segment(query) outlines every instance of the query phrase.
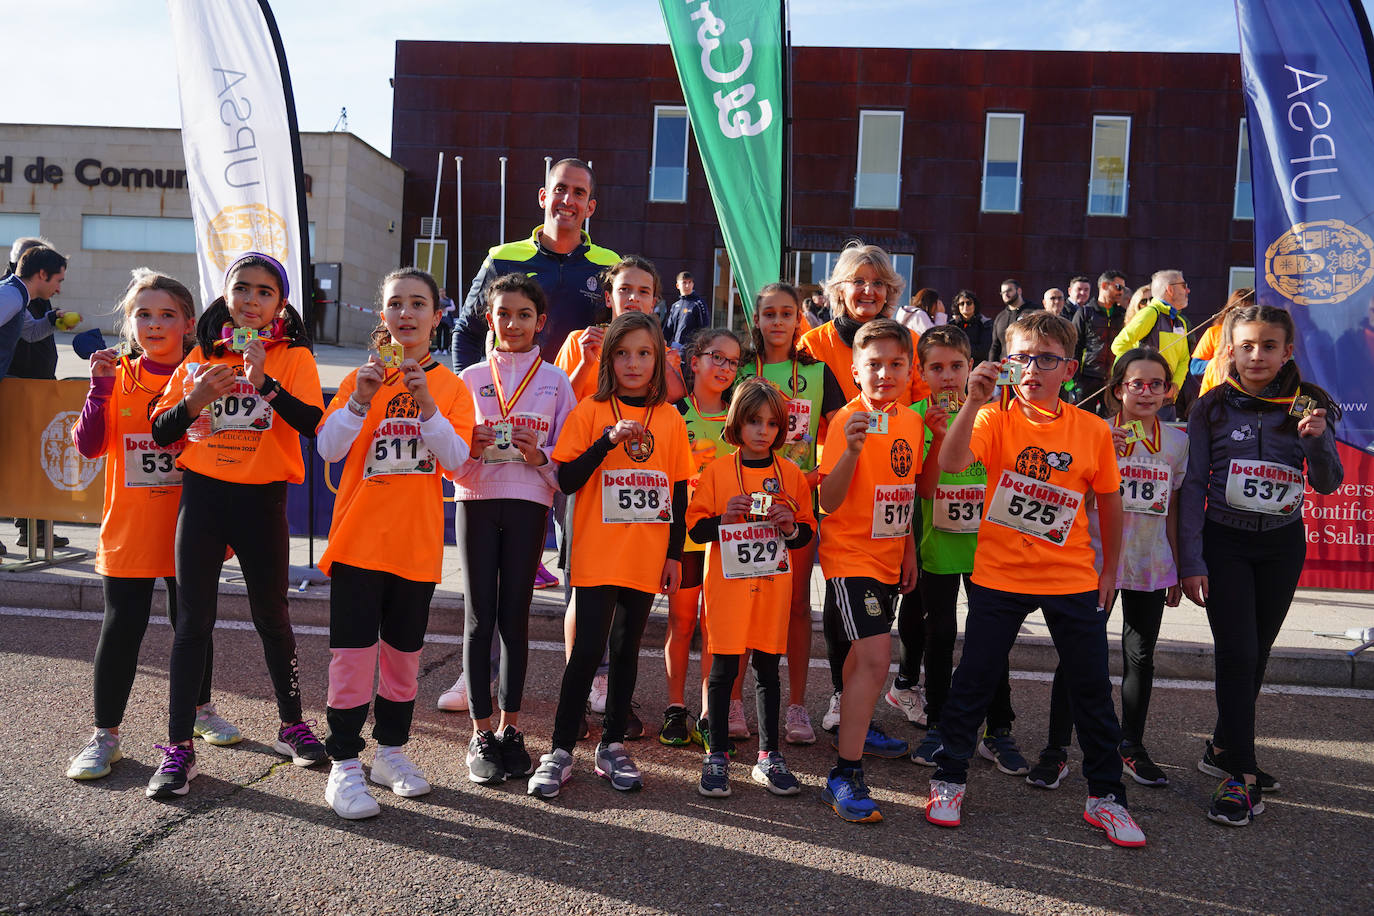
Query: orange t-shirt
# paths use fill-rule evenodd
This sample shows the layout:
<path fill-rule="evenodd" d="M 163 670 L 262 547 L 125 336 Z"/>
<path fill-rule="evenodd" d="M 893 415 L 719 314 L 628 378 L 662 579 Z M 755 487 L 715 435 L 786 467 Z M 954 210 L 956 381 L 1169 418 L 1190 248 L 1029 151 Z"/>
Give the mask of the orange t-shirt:
<path fill-rule="evenodd" d="M 773 576 L 725 579 L 720 551 L 738 548 L 718 541 L 710 543 L 705 584 L 705 612 L 708 647 L 712 653 L 738 655 L 749 649 L 775 654 L 786 652 L 792 589 L 791 556 L 783 543 L 778 558 L 784 569 Z M 706 518 L 722 515 L 730 498 L 740 493 L 784 493 L 793 500 L 797 524 L 809 524 L 814 534 L 816 526 L 810 489 L 803 473 L 793 462 L 783 459 L 776 461 L 781 480 L 772 467 L 748 468 L 731 456 L 712 462 L 703 471 L 687 513 L 687 528 Z M 741 489 L 737 468 L 744 484 Z"/>
<path fill-rule="evenodd" d="M 175 574 L 174 549 L 176 524 L 181 492 L 181 473 L 175 462 L 185 444 L 184 438 L 166 447 L 158 446 L 151 437 L 150 407 L 158 400 L 165 382 L 172 376 L 151 373 L 140 358 L 129 363 L 132 373 L 127 372 L 123 360 L 116 368 L 113 392 L 105 407 L 105 438 L 101 453 L 106 456 L 104 498 L 95 569 L 101 575 L 119 578 L 144 578 L 167 577 Z"/>
<path fill-rule="evenodd" d="M 910 532 L 916 497 L 916 478 L 921 468 L 924 445 L 924 426 L 922 417 L 913 411 L 899 408 L 889 415 L 887 433 L 869 433 L 858 457 L 851 484 L 842 504 L 821 521 L 820 561 L 825 578 L 868 577 L 889 585 L 900 582 L 906 534 Z M 831 420 L 820 467 L 822 479 L 830 474 L 847 449 L 844 427 L 851 414 L 869 410 L 861 397 L 856 397 L 835 413 Z"/>
<path fill-rule="evenodd" d="M 154 410 L 154 417 L 177 406 L 191 389 L 192 366 L 218 363 L 230 366 L 238 377 L 237 388 L 206 407 L 188 432 L 188 442 L 177 463 L 183 469 L 231 483 L 261 484 L 280 481 L 302 483 L 305 474 L 299 434 L 289 423 L 277 418 L 245 377 L 241 353 L 222 347 L 208 360 L 197 346 L 177 369 Z M 264 371 L 287 392 L 307 405 L 324 408 L 317 366 L 309 348 L 278 341 L 267 345 Z M 197 439 L 198 431 L 204 429 L 204 438 Z"/>
<path fill-rule="evenodd" d="M 1006 410 L 994 403 L 979 409 L 969 445 L 973 454 L 987 468 L 987 491 L 972 575 L 973 581 L 984 587 L 1023 594 L 1064 595 L 1096 590 L 1099 578 L 1082 497 L 1090 490 L 1103 494 L 1119 491 L 1121 479 L 1109 425 L 1102 418 L 1061 401 L 1062 415 L 1044 424 L 1029 420 L 1016 400 Z M 1080 500 L 1070 528 L 1059 544 L 1028 535 L 995 519 L 997 489 L 1006 485 L 1008 505 L 1015 496 L 1021 501 L 1013 511 L 1030 515 L 1066 505 L 1049 487 L 1036 487 L 1025 479 L 1077 494 Z"/>
<path fill-rule="evenodd" d="M 580 329 L 572 332 L 566 339 L 555 360 L 555 365 L 566 373 L 571 381 L 574 372 L 582 364 L 582 352 L 579 343 L 586 329 Z M 574 396 L 579 401 L 591 398 L 596 393 L 598 377 L 597 367 L 592 367 L 590 374 L 579 383 L 573 383 Z M 665 347 L 665 358 L 671 353 L 671 348 Z"/>
<path fill-rule="evenodd" d="M 412 581 L 439 583 L 442 577 L 444 514 L 441 467 L 431 452 L 426 463 L 418 409 L 398 371 L 392 381 L 379 389 L 345 460 L 336 498 L 327 547 L 318 564 L 327 576 L 334 562 L 393 574 Z M 474 404 L 468 388 L 447 367 L 433 362 L 425 377 L 439 414 L 447 418 L 463 442 L 469 442 L 474 424 Z M 334 411 L 347 410 L 347 402 L 356 388 L 356 369 L 344 379 L 321 420 L 321 426 Z"/>
<path fill-rule="evenodd" d="M 1224 374 L 1222 368 L 1222 360 L 1218 358 L 1223 327 L 1221 324 L 1215 324 L 1205 330 L 1191 356 L 1193 360 L 1209 360 L 1200 384 L 1199 396 L 1224 381 Z"/>
<path fill-rule="evenodd" d="M 825 363 L 839 383 L 847 398 L 852 399 L 859 395 L 859 388 L 853 377 L 853 361 L 852 348 L 844 343 L 832 320 L 804 334 L 799 343 L 799 348 Z M 914 354 L 919 335 L 909 328 L 912 338 L 913 353 L 911 371 L 910 390 L 899 399 L 902 406 L 908 406 L 930 396 L 930 390 L 919 373 Z"/>
<path fill-rule="evenodd" d="M 656 594 L 660 589 L 663 569 L 667 556 L 673 485 L 691 479 L 694 469 L 684 420 L 672 404 L 666 403 L 655 406 L 649 424 L 648 455 L 631 457 L 628 440 L 614 447 L 584 486 L 574 494 L 570 581 L 572 586 L 616 585 Z M 617 422 L 610 401 L 582 400 L 569 414 L 552 455 L 555 461 L 566 462 L 578 457 Z M 649 522 L 605 521 L 607 511 L 620 516 L 644 509 L 646 505 L 656 510 Z M 621 403 L 621 418 L 643 421 L 646 409 Z"/>

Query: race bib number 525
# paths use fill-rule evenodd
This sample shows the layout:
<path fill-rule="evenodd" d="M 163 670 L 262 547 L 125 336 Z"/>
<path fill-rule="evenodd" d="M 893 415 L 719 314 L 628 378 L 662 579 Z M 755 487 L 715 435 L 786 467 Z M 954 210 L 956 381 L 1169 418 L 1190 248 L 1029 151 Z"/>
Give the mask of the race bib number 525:
<path fill-rule="evenodd" d="M 987 513 L 987 520 L 1055 545 L 1064 545 L 1082 503 L 1082 495 L 1076 492 L 1012 472 L 1003 470 L 995 488 Z"/>
<path fill-rule="evenodd" d="M 672 521 L 671 489 L 667 475 L 659 470 L 602 470 L 602 502 L 604 523 L 668 523 Z"/>

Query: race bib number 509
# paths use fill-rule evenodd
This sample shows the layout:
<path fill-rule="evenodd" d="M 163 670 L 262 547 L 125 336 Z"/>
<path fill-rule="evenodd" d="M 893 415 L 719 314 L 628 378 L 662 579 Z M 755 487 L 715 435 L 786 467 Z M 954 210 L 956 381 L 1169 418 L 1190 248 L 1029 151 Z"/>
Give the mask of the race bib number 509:
<path fill-rule="evenodd" d="M 266 431 L 272 427 L 274 413 L 272 407 L 245 378 L 238 377 L 230 391 L 211 403 L 211 427 L 214 432 L 226 430 L 247 430 Z"/>

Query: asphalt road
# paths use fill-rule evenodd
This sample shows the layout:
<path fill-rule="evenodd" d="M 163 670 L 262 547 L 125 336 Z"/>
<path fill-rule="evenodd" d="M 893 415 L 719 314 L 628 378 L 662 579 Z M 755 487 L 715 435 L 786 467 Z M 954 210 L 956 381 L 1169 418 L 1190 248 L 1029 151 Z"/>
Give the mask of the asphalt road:
<path fill-rule="evenodd" d="M 221 713 L 244 729 L 246 740 L 233 748 L 199 748 L 199 775 L 186 799 L 156 803 L 142 794 L 164 738 L 169 627 L 150 626 L 123 734 L 125 758 L 106 779 L 80 784 L 63 777 L 67 760 L 87 737 L 96 618 L 0 615 L 0 804 L 0 913 L 432 913 L 667 912 L 1026 913 L 1369 912 L 1374 893 L 1374 710 L 1369 692 L 1314 691 L 1261 697 L 1260 761 L 1285 783 L 1253 827 L 1232 830 L 1206 821 L 1203 811 L 1215 781 L 1193 768 L 1215 712 L 1210 692 L 1195 685 L 1160 685 L 1155 693 L 1147 744 L 1173 780 L 1167 789 L 1130 788 L 1130 808 L 1150 839 L 1145 850 L 1119 850 L 1081 819 L 1086 786 L 1077 772 L 1056 792 L 1039 791 L 976 761 L 961 830 L 936 829 L 922 818 L 929 771 L 902 760 L 869 762 L 868 780 L 888 819 L 880 825 L 845 825 L 817 801 L 822 776 L 834 757 L 829 744 L 783 749 L 805 786 L 800 798 L 775 798 L 750 782 L 745 764 L 733 765 L 734 797 L 709 801 L 696 794 L 700 752 L 665 748 L 651 738 L 630 744 L 646 780 L 643 792 L 619 794 L 591 773 L 592 742 L 578 746 L 576 777 L 553 804 L 527 797 L 523 782 L 488 789 L 468 782 L 463 757 L 470 724 L 465 716 L 436 712 L 434 702 L 458 671 L 459 646 L 450 642 L 426 647 L 411 752 L 436 787 L 431 795 L 407 801 L 378 790 L 384 814 L 368 822 L 344 822 L 323 804 L 324 769 L 299 770 L 270 752 L 275 718 L 259 643 L 251 629 L 217 630 L 215 694 Z M 523 722 L 533 754 L 545 752 L 563 657 L 546 643 L 533 653 Z M 1032 757 L 1044 735 L 1048 683 L 1020 677 L 1012 684 L 1022 748 Z M 323 720 L 328 642 L 318 631 L 299 637 L 303 690 L 309 714 Z M 662 661 L 645 657 L 637 697 L 651 729 L 664 703 Z M 822 669 L 812 668 L 810 709 L 818 722 L 828 682 Z M 895 734 L 918 735 L 884 705 L 879 720 Z"/>

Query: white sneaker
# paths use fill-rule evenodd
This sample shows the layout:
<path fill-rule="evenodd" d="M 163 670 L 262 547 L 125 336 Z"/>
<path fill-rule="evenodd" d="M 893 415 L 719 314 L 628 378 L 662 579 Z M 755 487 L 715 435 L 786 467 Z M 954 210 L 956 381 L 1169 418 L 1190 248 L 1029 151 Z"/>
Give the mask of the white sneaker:
<path fill-rule="evenodd" d="M 806 745 L 815 743 L 816 736 L 806 708 L 801 705 L 793 704 L 788 706 L 786 714 L 785 739 L 790 744 Z"/>
<path fill-rule="evenodd" d="M 749 738 L 751 734 L 745 716 L 743 701 L 739 699 L 732 699 L 729 706 L 728 723 L 728 733 L 730 738 L 745 739 Z"/>
<path fill-rule="evenodd" d="M 421 771 L 405 754 L 401 747 L 378 745 L 369 777 L 374 783 L 388 787 L 393 793 L 403 797 L 415 797 L 429 793 L 432 787 Z"/>
<path fill-rule="evenodd" d="M 442 711 L 455 712 L 468 711 L 468 698 L 465 673 L 461 672 L 452 686 L 440 695 L 437 702 L 437 708 Z"/>
<path fill-rule="evenodd" d="M 357 758 L 333 762 L 325 790 L 325 800 L 338 815 L 346 819 L 355 820 L 368 818 L 380 814 L 380 806 L 367 790 L 361 765 Z"/>
<path fill-rule="evenodd" d="M 965 785 L 938 780 L 931 780 L 926 811 L 926 819 L 932 824 L 945 827 L 959 827 L 961 822 L 961 808 L 965 793 Z"/>
<path fill-rule="evenodd" d="M 597 714 L 605 714 L 608 689 L 608 675 L 598 674 L 594 678 L 589 699 L 591 711 Z"/>
<path fill-rule="evenodd" d="M 837 691 L 832 693 L 827 711 L 824 715 L 822 722 L 822 728 L 828 732 L 834 732 L 838 727 L 840 720 L 841 696 L 841 692 Z"/>
<path fill-rule="evenodd" d="M 1146 839 L 1142 829 L 1138 826 L 1124 806 L 1118 803 L 1114 795 L 1109 794 L 1102 797 L 1088 797 L 1083 817 L 1085 821 L 1104 830 L 1110 842 L 1119 846 L 1131 848 L 1146 846 Z"/>
<path fill-rule="evenodd" d="M 566 750 L 554 749 L 551 753 L 541 756 L 539 766 L 528 782 L 527 794 L 546 799 L 551 799 L 557 797 L 563 785 L 572 777 L 573 758 Z"/>
<path fill-rule="evenodd" d="M 894 683 L 885 696 L 886 703 L 904 714 L 909 722 L 915 725 L 923 727 L 927 725 L 927 719 L 925 711 L 925 696 L 923 690 L 916 685 L 906 689 L 898 689 Z"/>
<path fill-rule="evenodd" d="M 66 774 L 69 778 L 77 780 L 91 780 L 103 777 L 111 771 L 111 764 L 123 758 L 119 736 L 112 733 L 107 729 L 97 728 L 88 742 L 77 755 L 72 757 Z"/>

